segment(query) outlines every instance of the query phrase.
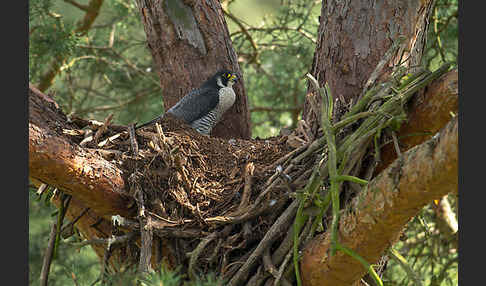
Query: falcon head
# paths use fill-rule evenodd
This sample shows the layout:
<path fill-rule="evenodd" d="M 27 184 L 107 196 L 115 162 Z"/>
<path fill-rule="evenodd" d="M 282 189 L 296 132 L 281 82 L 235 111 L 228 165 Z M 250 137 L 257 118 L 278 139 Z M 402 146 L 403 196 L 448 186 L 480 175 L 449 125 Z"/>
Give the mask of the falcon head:
<path fill-rule="evenodd" d="M 213 76 L 213 79 L 219 87 L 231 87 L 237 82 L 238 78 L 237 74 L 229 70 L 224 69 L 219 71 Z"/>

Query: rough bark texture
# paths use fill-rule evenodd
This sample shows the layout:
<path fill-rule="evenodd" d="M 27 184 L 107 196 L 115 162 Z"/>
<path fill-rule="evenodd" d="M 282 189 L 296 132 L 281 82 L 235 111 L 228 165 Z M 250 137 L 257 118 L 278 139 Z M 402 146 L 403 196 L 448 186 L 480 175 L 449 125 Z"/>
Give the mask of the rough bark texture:
<path fill-rule="evenodd" d="M 137 0 L 141 13 L 147 37 L 148 46 L 152 54 L 155 66 L 160 78 L 165 109 L 172 107 L 175 103 L 191 90 L 198 86 L 218 70 L 222 68 L 229 68 L 240 75 L 240 80 L 234 87 L 237 96 L 235 104 L 223 117 L 220 123 L 213 129 L 212 136 L 227 138 L 250 138 L 251 132 L 247 99 L 241 72 L 237 62 L 237 57 L 234 51 L 220 3 L 216 0 L 198 1 L 166 0 L 168 1 Z"/>
<path fill-rule="evenodd" d="M 123 195 L 125 184 L 119 169 L 101 157 L 72 143 L 67 136 L 63 135 L 63 128 L 71 129 L 65 116 L 56 106 L 54 102 L 31 86 L 29 90 L 29 176 L 37 180 L 52 186 L 57 187 L 65 192 L 74 196 L 101 215 L 118 214 L 129 215 L 129 200 Z"/>
<path fill-rule="evenodd" d="M 338 108 L 356 98 L 360 95 L 364 86 L 370 75 L 394 41 L 400 36 L 406 36 L 409 53 L 402 54 L 403 50 L 399 50 L 392 60 L 395 64 L 402 58 L 410 57 L 407 66 L 414 66 L 420 63 L 425 43 L 425 33 L 427 26 L 427 21 L 433 0 L 390 0 L 384 1 L 352 0 L 339 1 L 335 0 L 323 1 L 318 32 L 318 41 L 311 72 L 322 87 L 327 82 L 334 97 L 339 99 Z M 304 105 L 303 119 L 309 122 L 315 121 L 312 117 L 310 104 L 306 101 Z M 388 64 L 382 71 L 382 76 L 387 74 L 392 70 Z M 320 101 L 319 97 L 315 98 Z"/>
<path fill-rule="evenodd" d="M 404 153 L 402 158 L 398 159 L 373 180 L 364 191 L 353 200 L 352 207 L 341 216 L 339 234 L 339 243 L 355 251 L 370 263 L 376 263 L 385 250 L 397 241 L 404 225 L 428 203 L 449 193 L 458 191 L 458 121 L 456 117 L 441 131 L 440 135 Z M 303 277 L 303 284 L 307 286 L 320 285 L 354 285 L 366 272 L 359 262 L 353 258 L 339 251 L 333 256 L 329 258 L 330 233 L 327 232 L 316 237 L 305 248 L 301 266 Z"/>
<path fill-rule="evenodd" d="M 72 137 L 66 136 L 62 134 L 62 128 L 76 128 L 70 125 L 66 122 L 66 118 L 58 108 L 53 100 L 31 87 L 29 95 L 30 108 L 29 109 L 30 113 L 29 118 L 30 126 L 29 130 L 35 135 L 30 137 L 32 147 L 29 150 L 31 161 L 35 162 L 40 159 L 44 160 L 45 164 L 38 162 L 34 164 L 30 162 L 29 166 L 31 174 L 40 174 L 43 176 L 34 176 L 42 181 L 47 183 L 62 190 L 66 189 L 66 193 L 72 194 L 73 198 L 66 214 L 67 219 L 72 220 L 78 216 L 88 205 L 94 207 L 75 224 L 86 239 L 102 238 L 106 238 L 110 236 L 112 231 L 110 221 L 105 219 L 100 219 L 101 215 L 96 212 L 100 210 L 112 209 L 114 207 L 109 205 L 114 202 L 108 198 L 118 193 L 111 189 L 107 192 L 109 196 L 105 198 L 97 192 L 111 187 L 102 182 L 107 180 L 104 176 L 90 177 L 90 173 L 73 172 L 69 171 L 74 168 L 70 162 L 75 158 L 80 162 L 85 169 L 95 169 L 102 165 L 103 170 L 99 170 L 94 174 L 99 174 L 110 175 L 105 171 L 115 167 L 100 157 L 93 155 L 89 149 L 82 147 L 72 141 Z M 174 262 L 174 255 L 167 247 L 167 241 L 173 241 L 181 238 L 180 234 L 171 233 L 165 221 L 163 226 L 158 229 L 154 223 L 154 234 L 167 240 L 159 244 L 159 239 L 154 238 L 152 245 L 154 249 L 151 256 L 154 270 L 158 262 L 162 259 L 170 262 L 169 265 L 178 265 L 183 264 Z M 121 252 L 131 248 L 127 246 L 125 249 L 120 249 L 114 254 L 110 260 L 112 266 L 118 262 L 124 260 L 127 256 L 126 252 Z M 193 232 L 186 228 L 184 231 L 185 238 L 188 234 L 190 240 L 197 242 L 199 238 L 203 236 L 199 229 Z M 227 142 L 218 138 L 208 138 L 195 133 L 198 144 L 203 144 L 204 141 L 212 140 L 216 141 Z M 96 243 L 93 247 L 100 258 L 103 258 L 105 250 L 105 245 Z M 229 152 L 219 153 L 215 150 L 217 146 L 212 141 L 206 155 L 210 155 L 209 152 L 213 152 L 220 157 L 224 154 L 236 152 Z M 100 188 L 95 187 L 92 194 L 84 186 L 88 184 L 100 185 Z M 302 272 L 303 276 L 310 276 L 314 275 L 311 270 L 316 270 L 314 269 L 307 269 Z M 212 164 L 216 164 L 222 161 L 210 156 L 211 160 L 204 161 Z M 375 243 L 374 233 L 370 240 L 359 245 L 363 248 L 366 248 L 365 243 Z M 434 108 L 430 112 L 449 112 L 442 108 Z M 361 267 L 360 265 L 347 264 L 348 268 L 355 267 L 360 271 Z M 260 181 L 266 181 L 267 177 L 262 177 L 259 179 L 254 179 L 254 183 Z M 275 156 L 272 155 L 272 160 L 268 161 L 268 164 L 274 165 Z M 244 173 L 233 173 L 236 178 L 243 176 Z M 253 152 L 262 152 L 263 148 L 256 148 Z M 368 202 L 373 206 L 381 206 L 376 202 Z M 126 140 L 121 142 L 119 147 L 126 146 Z M 121 187 L 118 183 L 110 186 L 113 188 Z M 435 97 L 432 95 L 424 98 L 425 101 Z M 119 160 L 130 160 L 125 155 L 124 159 L 120 156 Z M 414 163 L 417 165 L 420 158 L 416 157 Z M 117 182 L 116 176 L 109 179 L 114 181 L 112 182 Z M 421 166 L 414 165 L 415 169 L 420 170 Z M 81 201 L 81 199 L 88 200 L 96 200 L 92 202 Z M 423 157 L 424 160 L 430 161 L 430 157 Z M 276 210 L 274 215 L 278 216 L 280 211 Z M 185 154 L 196 154 L 192 152 L 182 152 Z M 59 151 L 52 151 L 52 148 L 58 148 Z M 438 174 L 434 174 L 439 179 L 442 175 Z M 97 159 L 95 160 L 87 160 L 87 157 Z M 259 224 L 264 216 L 258 218 Z M 226 242 L 226 237 L 222 237 L 221 240 Z M 186 142 L 190 138 L 184 135 Z M 252 140 L 252 146 L 258 142 Z M 107 204 L 108 206 L 100 206 L 97 204 Z M 203 263 L 201 257 L 197 263 Z M 140 225 L 137 225 L 136 230 L 140 230 Z M 321 238 L 318 237 L 315 243 L 319 242 Z M 231 161 L 227 157 L 223 161 Z M 380 176 L 386 177 L 387 172 Z M 402 170 L 406 170 L 405 163 Z M 269 167 L 271 171 L 276 167 Z M 413 109 L 419 106 L 412 105 Z M 178 184 L 173 181 L 173 186 Z M 161 251 L 156 251 L 158 246 Z M 436 118 L 442 115 L 436 114 Z M 430 120 L 428 124 L 434 124 Z M 124 153 L 127 147 L 123 147 Z M 256 162 L 262 162 L 255 158 Z M 379 231 L 387 231 L 384 228 Z M 354 270 L 349 273 L 355 274 Z M 309 167 L 298 167 L 305 169 Z M 325 258 L 323 254 L 320 259 Z M 421 105 L 428 105 L 425 102 Z M 109 148 L 116 148 L 116 145 Z M 255 264 L 260 262 L 257 259 Z M 433 90 L 429 88 L 429 93 Z M 244 140 L 240 140 L 242 145 Z M 245 148 L 249 151 L 249 146 Z M 41 154 L 31 154 L 37 152 Z M 284 154 L 279 154 L 278 158 Z M 162 165 L 157 165 L 160 169 Z M 58 176 L 60 172 L 63 176 Z M 345 244 L 351 246 L 354 244 Z M 272 172 L 267 175 L 271 176 Z M 360 237 L 352 236 L 359 239 Z M 272 150 L 272 154 L 276 153 Z M 146 166 L 151 164 L 143 164 Z M 190 173 L 194 173 L 193 169 Z M 117 211 L 115 204 L 115 211 Z"/>
<path fill-rule="evenodd" d="M 451 118 L 451 113 L 457 114 L 459 97 L 458 90 L 458 71 L 455 69 L 442 76 L 427 87 L 426 91 L 417 95 L 410 104 L 407 121 L 401 127 L 397 134 L 400 144 L 400 150 L 403 152 L 408 150 L 414 146 L 423 142 L 429 139 L 445 125 Z M 384 146 L 381 150 L 381 161 L 375 170 L 375 174 L 379 173 L 398 157 L 392 142 Z"/>

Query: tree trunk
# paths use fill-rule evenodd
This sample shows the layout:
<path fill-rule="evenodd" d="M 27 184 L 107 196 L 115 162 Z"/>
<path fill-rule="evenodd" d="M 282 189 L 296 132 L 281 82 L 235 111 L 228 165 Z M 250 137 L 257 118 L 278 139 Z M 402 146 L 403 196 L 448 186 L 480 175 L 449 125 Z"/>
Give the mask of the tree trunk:
<path fill-rule="evenodd" d="M 248 104 L 241 71 L 237 61 L 237 55 L 234 51 L 220 3 L 216 0 L 198 1 L 169 0 L 165 1 L 137 0 L 146 32 L 148 46 L 152 54 L 162 87 L 164 106 L 166 110 L 171 107 L 188 92 L 199 85 L 220 69 L 225 68 L 232 70 L 240 75 L 241 79 L 234 87 L 237 96 L 236 101 L 232 108 L 226 112 L 221 121 L 213 130 L 212 135 L 224 138 L 250 138 L 251 134 Z"/>
<path fill-rule="evenodd" d="M 276 275 L 271 266 L 277 268 L 291 248 L 291 244 L 285 245 L 286 231 L 292 231 L 292 224 L 299 201 L 288 198 L 287 189 L 307 183 L 311 172 L 300 172 L 303 168 L 320 168 L 313 165 L 314 156 L 323 145 L 320 136 L 305 146 L 283 156 L 275 151 L 247 145 L 241 139 L 238 152 L 227 152 L 237 148 L 225 141 L 193 134 L 138 134 L 143 157 L 127 152 L 128 139 L 125 137 L 106 150 L 82 147 L 79 142 L 63 134 L 62 129 L 71 129 L 64 115 L 51 104 L 52 100 L 31 87 L 29 94 L 29 175 L 74 196 L 66 217 L 72 220 L 89 206 L 89 212 L 75 225 L 87 239 L 108 238 L 113 230 L 110 221 L 99 217 L 116 213 L 134 221 L 136 225 L 125 229 L 126 235 L 148 230 L 136 246 L 147 245 L 139 255 L 142 270 L 147 269 L 149 258 L 160 257 L 155 252 L 149 253 L 151 243 L 161 238 L 170 249 L 161 251 L 171 261 L 170 265 L 185 265 L 190 275 L 199 264 L 206 266 L 213 252 L 218 262 L 218 253 L 224 253 L 221 263 L 212 262 L 211 270 L 231 278 L 231 285 L 251 284 L 249 280 L 270 284 Z M 328 1 L 323 4 L 319 40 L 313 64 L 313 73 L 321 84 L 329 82 L 334 97 L 339 99 L 343 107 L 359 95 L 377 64 L 398 35 L 413 36 L 407 43 L 412 49 L 409 65 L 420 59 L 423 46 L 427 14 L 432 1 L 392 2 L 381 6 L 364 1 L 348 2 Z M 341 243 L 355 250 L 371 263 L 393 242 L 404 225 L 425 203 L 458 188 L 454 175 L 457 170 L 457 118 L 441 135 L 404 154 L 369 184 L 371 191 L 359 193 L 364 203 L 352 205 L 356 211 L 342 214 L 339 237 Z M 212 0 L 204 1 L 178 0 L 164 1 L 138 0 L 149 44 L 164 90 L 164 104 L 167 109 L 190 90 L 202 82 L 217 69 L 224 67 L 239 71 L 219 2 Z M 305 285 L 321 285 L 325 279 L 333 285 L 354 284 L 365 272 L 358 263 L 340 252 L 330 258 L 327 254 L 329 231 L 314 238 L 303 251 L 302 277 Z M 217 213 L 215 217 L 201 216 L 201 204 L 192 205 L 187 196 L 196 194 L 201 197 L 206 189 L 214 195 L 213 181 L 232 191 L 242 190 L 243 196 L 252 198 L 235 211 L 232 198 L 220 202 L 230 205 L 230 212 Z M 248 138 L 250 134 L 245 92 L 242 82 L 236 86 L 237 102 L 218 127 L 215 136 Z M 222 170 L 217 178 L 211 167 L 219 163 L 217 159 L 228 153 L 245 164 L 226 174 Z M 253 153 L 267 153 L 273 156 L 252 172 L 242 170 L 250 157 L 237 157 L 245 148 Z M 129 176 L 138 172 L 145 172 L 139 182 L 145 188 L 136 192 L 131 191 Z M 96 154 L 102 151 L 118 151 L 120 155 L 112 162 Z M 309 106 L 303 118 L 319 123 L 321 118 Z M 247 254 L 228 258 L 226 250 L 233 248 Z M 276 197 L 291 204 L 285 212 L 283 205 L 278 208 L 271 206 L 278 203 Z M 148 199 L 145 207 L 140 191 L 146 195 L 155 196 L 164 202 Z M 430 108 L 431 113 L 449 114 L 447 108 Z M 280 249 L 281 259 L 274 259 L 269 249 Z M 99 246 L 94 249 L 100 257 L 104 256 L 104 248 Z M 281 176 L 274 172 L 276 165 L 284 166 Z M 437 188 L 445 179 L 449 189 Z M 305 165 L 301 164 L 305 155 L 312 159 Z M 177 252 L 169 243 L 180 242 Z M 128 208 L 137 202 L 138 213 Z M 394 60 L 402 58 L 402 52 L 396 52 Z M 385 68 L 381 75 L 387 75 L 391 69 Z M 126 200 L 123 193 L 130 193 L 130 200 Z M 217 150 L 218 144 L 225 148 L 223 152 Z M 262 163 L 254 157 L 250 163 Z M 198 146 L 211 146 L 202 151 Z M 118 169 L 115 161 L 126 169 Z M 251 226 L 261 227 L 257 233 Z M 281 277 L 287 284 L 290 277 Z M 157 209 L 157 217 L 150 214 Z M 291 177 L 297 181 L 286 182 Z M 286 267 L 294 268 L 292 262 Z M 404 192 L 390 192 L 396 189 Z"/>
<path fill-rule="evenodd" d="M 439 135 L 403 154 L 402 158 L 397 160 L 372 181 L 368 185 L 351 203 L 352 211 L 346 212 L 340 220 L 339 233 L 339 239 L 340 243 L 356 252 L 371 264 L 376 263 L 387 249 L 397 242 L 403 228 L 411 218 L 417 215 L 422 208 L 433 200 L 438 199 L 449 193 L 458 193 L 458 121 L 456 117 L 447 124 Z M 302 260 L 303 285 L 309 286 L 340 285 L 354 285 L 367 271 L 358 260 L 339 251 L 333 256 L 329 256 L 330 240 L 330 233 L 326 232 L 319 235 L 306 246 Z"/>
<path fill-rule="evenodd" d="M 405 64 L 412 67 L 419 65 L 425 45 L 425 39 L 428 20 L 433 0 L 419 1 L 398 0 L 376 1 L 360 0 L 354 1 L 348 0 L 342 1 L 330 0 L 323 2 L 321 12 L 317 46 L 314 56 L 311 73 L 318 81 L 322 87 L 327 82 L 333 96 L 337 102 L 335 110 L 338 116 L 343 113 L 346 105 L 351 104 L 359 97 L 369 77 L 392 44 L 401 36 L 406 37 L 406 44 L 394 54 L 379 74 L 378 78 L 383 77 L 389 74 L 393 65 L 410 56 L 409 60 Z M 309 122 L 320 122 L 312 111 L 309 100 L 305 101 L 303 112 L 303 119 Z M 320 98 L 316 96 L 315 101 L 320 102 Z"/>
<path fill-rule="evenodd" d="M 415 72 L 420 65 L 426 42 L 428 21 L 434 0 L 419 1 L 415 0 L 411 1 L 395 0 L 384 1 L 348 0 L 343 1 L 329 0 L 322 3 L 317 45 L 310 74 L 316 78 L 320 86 L 328 85 L 334 101 L 334 122 L 338 121 L 345 112 L 362 97 L 373 81 L 388 78 L 396 65 L 408 68 L 408 72 Z M 329 229 L 325 234 L 315 238 L 305 249 L 301 267 L 304 285 L 324 285 L 323 279 L 330 285 L 350 285 L 358 281 L 365 272 L 360 266 L 351 266 L 358 261 L 346 264 L 345 260 L 351 258 L 342 253 L 331 259 L 328 255 Z M 316 134 L 321 124 L 321 98 L 310 84 L 309 93 L 304 104 L 303 119 L 312 127 L 312 132 Z M 367 252 L 365 256 L 369 263 L 375 263 L 390 244 L 391 238 L 386 242 L 367 245 L 355 237 L 358 233 L 354 231 L 343 237 L 340 233 L 339 241 L 362 254 L 361 249 L 355 249 L 357 245 L 381 250 Z M 380 172 L 398 156 L 393 151 L 393 144 L 388 144 L 385 156 L 387 161 L 380 165 Z M 433 128 L 436 132 L 449 121 L 450 116 Z M 395 42 L 404 41 L 387 56 L 387 53 Z M 426 140 L 422 138 L 407 146 L 406 150 Z M 398 223 L 397 229 L 390 237 L 399 233 L 404 223 Z M 457 109 L 453 102 L 447 109 Z M 316 251 L 315 245 L 325 246 Z M 342 265 L 344 272 L 338 271 Z M 332 268 L 332 274 L 326 272 Z M 431 106 L 436 106 L 432 100 Z M 341 261 L 339 255 L 345 258 Z M 455 98 L 447 95 L 446 98 Z M 414 110 L 419 109 L 414 105 Z"/>

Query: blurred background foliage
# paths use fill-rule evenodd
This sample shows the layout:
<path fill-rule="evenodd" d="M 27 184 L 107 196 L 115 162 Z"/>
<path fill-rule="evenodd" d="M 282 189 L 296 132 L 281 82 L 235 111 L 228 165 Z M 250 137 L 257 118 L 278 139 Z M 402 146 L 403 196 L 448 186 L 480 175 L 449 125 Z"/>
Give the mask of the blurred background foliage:
<path fill-rule="evenodd" d="M 113 114 L 113 123 L 120 124 L 148 121 L 164 111 L 158 77 L 152 65 L 152 59 L 145 42 L 145 34 L 135 2 L 131 0 L 29 0 L 29 82 L 53 96 L 67 115 L 103 121 L 108 115 Z M 299 119 L 306 92 L 304 76 L 310 69 L 315 48 L 321 5 L 321 1 L 298 0 L 222 0 L 222 4 L 235 50 L 242 70 L 249 100 L 253 137 L 264 138 L 277 135 L 282 127 L 294 128 Z M 406 259 L 406 266 L 390 258 L 384 277 L 385 285 L 412 285 L 417 282 L 413 280 L 407 265 L 424 285 L 457 285 L 458 254 L 457 249 L 457 234 L 445 235 L 447 228 L 440 227 L 443 220 L 437 211 L 438 205 L 432 204 L 424 209 L 419 217 L 410 222 L 404 234 L 405 238 L 393 247 Z M 458 44 L 458 0 L 436 0 L 429 28 L 427 48 L 423 64 L 432 71 L 445 62 L 457 64 Z M 99 265 L 95 254 L 87 247 L 78 250 L 62 242 L 58 255 L 51 268 L 50 285 L 90 285 L 99 276 Z M 49 203 L 40 202 L 33 188 L 30 193 L 29 232 L 29 280 L 31 285 L 37 285 L 43 257 L 55 211 Z M 152 276 L 154 285 L 163 280 L 163 285 L 180 285 L 180 277 L 165 272 Z M 456 197 L 449 197 L 452 212 L 457 215 Z M 193 285 L 212 285 L 212 277 Z"/>

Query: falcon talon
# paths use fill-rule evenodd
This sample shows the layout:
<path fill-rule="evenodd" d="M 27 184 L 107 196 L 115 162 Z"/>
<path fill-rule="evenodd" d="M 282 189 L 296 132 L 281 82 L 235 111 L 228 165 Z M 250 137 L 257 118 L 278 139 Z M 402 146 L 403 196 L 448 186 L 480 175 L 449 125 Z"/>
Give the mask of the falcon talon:
<path fill-rule="evenodd" d="M 224 113 L 235 103 L 236 95 L 232 87 L 238 80 L 238 76 L 234 72 L 224 69 L 217 72 L 210 78 L 203 83 L 200 87 L 193 90 L 186 95 L 173 106 L 167 112 L 184 121 L 201 134 L 209 136 L 213 128 L 221 119 Z M 136 129 L 149 125 L 163 118 L 163 114 L 153 120 L 136 127 Z"/>

